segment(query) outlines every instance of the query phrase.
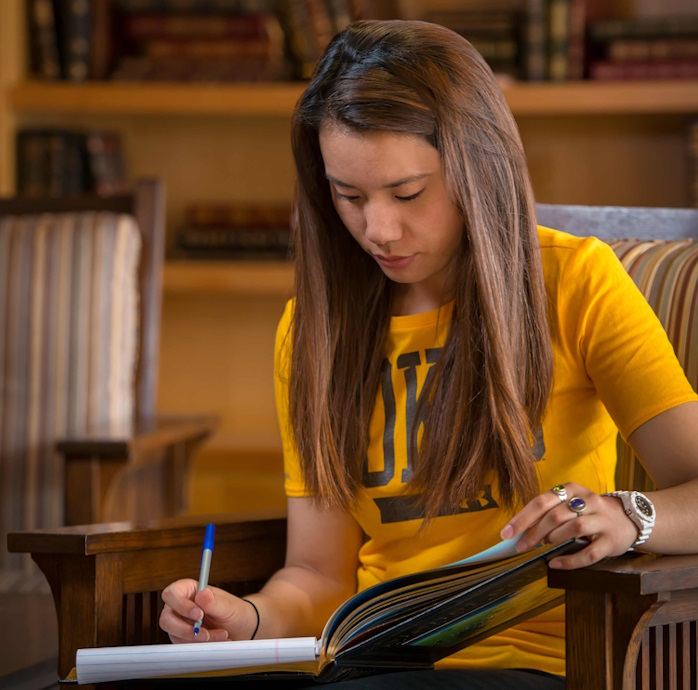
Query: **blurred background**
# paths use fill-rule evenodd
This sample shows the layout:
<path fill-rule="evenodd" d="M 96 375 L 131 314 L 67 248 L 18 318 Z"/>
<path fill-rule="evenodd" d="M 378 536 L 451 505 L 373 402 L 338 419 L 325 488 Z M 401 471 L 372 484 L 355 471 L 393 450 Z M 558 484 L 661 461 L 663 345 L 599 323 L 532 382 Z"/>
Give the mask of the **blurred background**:
<path fill-rule="evenodd" d="M 272 359 L 275 327 L 293 287 L 288 250 L 288 216 L 294 181 L 289 139 L 290 114 L 320 53 L 332 35 L 357 18 L 419 18 L 446 24 L 473 42 L 496 72 L 519 125 L 538 202 L 662 206 L 698 206 L 698 4 L 693 0 L 175 0 L 1 0 L 0 5 L 0 195 L 59 196 L 91 191 L 106 195 L 117 193 L 146 175 L 163 179 L 167 187 L 168 259 L 165 266 L 158 405 L 160 412 L 215 413 L 221 418 L 220 429 L 198 456 L 191 481 L 190 511 L 196 513 L 283 506 L 281 451 L 273 396 Z"/>

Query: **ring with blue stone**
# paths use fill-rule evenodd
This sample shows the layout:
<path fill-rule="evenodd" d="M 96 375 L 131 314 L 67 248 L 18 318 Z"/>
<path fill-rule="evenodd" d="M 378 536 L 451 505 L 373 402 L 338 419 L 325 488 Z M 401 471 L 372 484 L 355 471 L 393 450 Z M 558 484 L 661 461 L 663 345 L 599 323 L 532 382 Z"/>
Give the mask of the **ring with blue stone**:
<path fill-rule="evenodd" d="M 578 497 L 572 497 L 567 503 L 569 509 L 576 513 L 576 516 L 579 517 L 582 515 L 586 507 L 586 503 L 582 498 Z"/>
<path fill-rule="evenodd" d="M 567 500 L 567 493 L 566 489 L 564 485 L 555 485 L 551 490 L 560 500 L 564 504 Z"/>

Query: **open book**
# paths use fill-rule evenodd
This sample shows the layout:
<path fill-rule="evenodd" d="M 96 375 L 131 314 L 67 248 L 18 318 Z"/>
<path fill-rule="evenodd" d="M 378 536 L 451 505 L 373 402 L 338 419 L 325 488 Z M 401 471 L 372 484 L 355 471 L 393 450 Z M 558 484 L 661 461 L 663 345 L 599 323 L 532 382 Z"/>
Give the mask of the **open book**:
<path fill-rule="evenodd" d="M 78 650 L 74 680 L 81 684 L 155 677 L 179 677 L 192 675 L 238 675 L 242 673 L 304 673 L 323 681 L 356 677 L 390 669 L 431 668 L 434 662 L 499 631 L 562 603 L 564 592 L 547 587 L 547 563 L 553 557 L 578 550 L 585 544 L 574 540 L 517 554 L 514 540 L 507 540 L 475 556 L 449 565 L 383 582 L 358 593 L 341 605 L 329 619 L 319 640 L 313 637 L 228 642 L 129 646 Z"/>

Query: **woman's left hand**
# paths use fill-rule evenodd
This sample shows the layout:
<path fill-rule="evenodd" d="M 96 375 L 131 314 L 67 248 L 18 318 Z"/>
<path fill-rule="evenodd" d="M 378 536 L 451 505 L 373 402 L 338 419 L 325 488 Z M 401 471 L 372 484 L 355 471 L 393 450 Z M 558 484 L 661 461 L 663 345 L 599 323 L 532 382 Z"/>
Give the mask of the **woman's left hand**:
<path fill-rule="evenodd" d="M 624 512 L 620 499 L 613 497 L 602 496 L 574 482 L 563 484 L 566 495 L 566 499 L 551 489 L 538 496 L 527 504 L 502 530 L 501 537 L 507 539 L 522 535 L 517 545 L 519 553 L 542 543 L 558 543 L 575 538 L 587 538 L 590 545 L 573 554 L 553 559 L 549 564 L 551 568 L 572 569 L 588 566 L 610 556 L 625 554 L 639 536 L 637 528 Z M 582 503 L 572 499 L 581 499 Z"/>

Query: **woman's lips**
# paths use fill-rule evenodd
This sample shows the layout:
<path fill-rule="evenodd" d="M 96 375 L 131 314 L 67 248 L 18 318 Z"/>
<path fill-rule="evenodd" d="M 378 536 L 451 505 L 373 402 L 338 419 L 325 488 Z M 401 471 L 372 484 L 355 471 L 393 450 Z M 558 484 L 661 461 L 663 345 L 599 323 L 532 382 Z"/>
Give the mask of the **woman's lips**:
<path fill-rule="evenodd" d="M 379 255 L 374 255 L 379 264 L 387 268 L 398 269 L 408 266 L 414 260 L 414 255 L 408 256 L 394 256 L 390 257 Z"/>

